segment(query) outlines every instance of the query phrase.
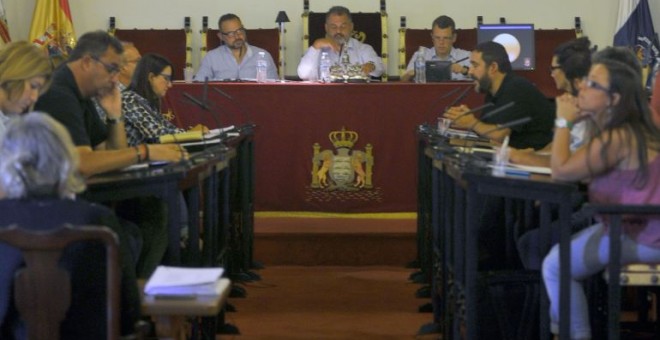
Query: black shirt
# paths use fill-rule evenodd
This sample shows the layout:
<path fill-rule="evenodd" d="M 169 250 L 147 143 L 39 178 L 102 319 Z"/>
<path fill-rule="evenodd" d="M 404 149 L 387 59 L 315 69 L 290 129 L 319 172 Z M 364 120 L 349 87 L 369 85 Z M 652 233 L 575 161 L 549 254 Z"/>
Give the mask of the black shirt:
<path fill-rule="evenodd" d="M 491 102 L 495 105 L 482 111 L 482 116 L 495 109 L 514 101 L 514 106 L 485 119 L 484 122 L 490 124 L 502 124 L 526 117 L 532 117 L 531 121 L 522 125 L 512 127 L 509 143 L 512 147 L 521 149 L 528 148 L 541 149 L 551 142 L 555 115 L 555 106 L 531 83 L 523 77 L 508 73 L 505 77 L 500 87 L 495 95 L 487 94 L 485 98 L 485 103 Z"/>
<path fill-rule="evenodd" d="M 49 90 L 40 97 L 35 105 L 35 110 L 45 112 L 52 116 L 66 127 L 71 135 L 73 141 L 76 146 L 89 146 L 93 148 L 107 139 L 107 129 L 97 113 L 93 103 L 90 98 L 84 98 L 81 93 L 76 83 L 72 72 L 67 64 L 63 64 L 53 73 L 53 80 Z"/>

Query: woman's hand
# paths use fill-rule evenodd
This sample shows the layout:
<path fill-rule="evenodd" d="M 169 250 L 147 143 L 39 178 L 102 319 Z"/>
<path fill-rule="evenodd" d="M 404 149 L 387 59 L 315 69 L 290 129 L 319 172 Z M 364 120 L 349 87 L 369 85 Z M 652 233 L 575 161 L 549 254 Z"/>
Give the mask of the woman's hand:
<path fill-rule="evenodd" d="M 563 118 L 570 122 L 575 121 L 580 115 L 580 110 L 577 104 L 577 98 L 567 93 L 556 98 L 556 107 L 557 105 L 556 114 L 556 118 Z"/>

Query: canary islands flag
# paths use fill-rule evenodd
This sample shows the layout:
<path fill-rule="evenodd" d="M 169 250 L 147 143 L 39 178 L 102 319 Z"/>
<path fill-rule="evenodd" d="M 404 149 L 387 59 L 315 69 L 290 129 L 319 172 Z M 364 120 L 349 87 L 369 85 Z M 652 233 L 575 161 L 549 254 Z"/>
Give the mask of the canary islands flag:
<path fill-rule="evenodd" d="M 1 46 L 11 41 L 9 33 L 8 25 L 6 19 L 6 15 L 3 2 L 0 0 L 0 46 Z"/>
<path fill-rule="evenodd" d="M 68 2 L 68 0 L 37 0 L 35 7 L 30 31 L 29 38 L 35 45 L 42 47 L 48 50 L 49 55 L 61 55 L 68 56 L 70 52 L 75 46 L 76 36 L 74 31 L 71 13 Z"/>
<path fill-rule="evenodd" d="M 653 71 L 660 62 L 660 47 L 658 43 L 658 39 L 654 29 L 648 3 L 648 0 L 620 0 L 616 32 L 614 38 L 614 46 L 627 46 L 633 48 L 639 59 L 641 65 L 644 71 L 643 78 L 643 83 L 650 87 L 653 76 Z"/>

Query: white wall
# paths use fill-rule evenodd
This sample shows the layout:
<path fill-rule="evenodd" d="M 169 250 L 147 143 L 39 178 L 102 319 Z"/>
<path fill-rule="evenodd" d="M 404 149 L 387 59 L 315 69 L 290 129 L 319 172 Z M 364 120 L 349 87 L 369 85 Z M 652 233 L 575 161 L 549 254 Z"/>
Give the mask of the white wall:
<path fill-rule="evenodd" d="M 302 22 L 303 0 L 244 0 L 240 1 L 202 0 L 69 0 L 75 28 L 78 35 L 90 30 L 107 29 L 109 16 L 115 16 L 118 28 L 182 28 L 184 16 L 191 16 L 193 33 L 193 60 L 196 68 L 199 60 L 199 32 L 203 15 L 209 16 L 209 24 L 214 26 L 220 15 L 229 12 L 239 15 L 247 28 L 276 28 L 274 20 L 279 10 L 286 10 L 291 22 L 286 24 L 286 75 L 295 75 L 298 61 L 302 53 Z M 533 23 L 539 29 L 570 28 L 574 26 L 574 17 L 581 17 L 584 32 L 599 47 L 610 46 L 614 32 L 619 0 L 471 0 L 451 1 L 429 0 L 388 0 L 387 11 L 389 18 L 389 74 L 397 76 L 398 56 L 398 29 L 401 16 L 406 16 L 408 28 L 428 28 L 435 17 L 444 14 L 453 17 L 459 29 L 476 27 L 476 17 L 482 14 L 485 23 L 497 23 L 500 17 L 506 17 L 507 22 Z M 36 0 L 3 0 L 7 14 L 11 35 L 14 40 L 27 39 L 33 11 Z M 325 12 L 331 5 L 344 5 L 354 12 L 378 11 L 380 0 L 356 0 L 350 1 L 310 0 L 310 11 Z M 649 0 L 656 30 L 660 30 L 660 0 Z"/>

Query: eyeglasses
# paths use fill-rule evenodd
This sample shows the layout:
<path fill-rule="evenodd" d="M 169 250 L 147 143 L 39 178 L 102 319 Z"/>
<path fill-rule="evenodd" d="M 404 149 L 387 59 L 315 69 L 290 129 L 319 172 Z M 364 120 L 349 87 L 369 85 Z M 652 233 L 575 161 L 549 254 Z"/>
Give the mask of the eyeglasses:
<path fill-rule="evenodd" d="M 610 89 L 592 80 L 586 79 L 585 77 L 584 82 L 584 83 L 586 87 L 598 90 L 605 92 L 609 94 L 610 93 Z"/>
<path fill-rule="evenodd" d="M 549 68 L 550 73 L 551 73 L 555 70 L 561 69 L 561 66 L 559 65 L 551 65 Z"/>
<path fill-rule="evenodd" d="M 173 82 L 172 81 L 172 75 L 170 74 L 162 74 L 161 72 L 160 76 L 161 76 L 169 83 Z"/>
<path fill-rule="evenodd" d="M 226 32 L 221 32 L 222 35 L 227 37 L 234 38 L 238 36 L 239 35 L 244 36 L 246 32 L 246 29 L 242 27 L 234 31 Z"/>
<path fill-rule="evenodd" d="M 93 56 L 91 56 L 92 59 L 101 64 L 110 75 L 118 74 L 120 70 L 120 66 L 115 64 L 108 64 L 102 61 L 99 57 Z"/>

